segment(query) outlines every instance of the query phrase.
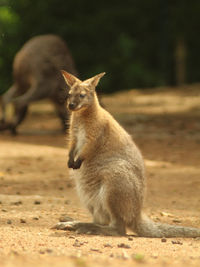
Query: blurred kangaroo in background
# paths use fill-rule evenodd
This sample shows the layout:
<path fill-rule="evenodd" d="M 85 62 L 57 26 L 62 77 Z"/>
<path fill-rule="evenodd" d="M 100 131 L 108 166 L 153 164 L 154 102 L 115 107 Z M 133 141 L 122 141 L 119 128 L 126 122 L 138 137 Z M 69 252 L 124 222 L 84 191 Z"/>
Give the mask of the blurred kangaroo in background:
<path fill-rule="evenodd" d="M 101 107 L 96 94 L 95 89 L 100 79 L 105 73 L 102 73 L 84 81 L 79 80 L 74 76 L 64 71 L 63 72 L 64 77 L 70 89 L 68 99 L 68 107 L 71 112 L 68 149 L 69 149 L 69 158 L 68 165 L 75 180 L 77 191 L 81 200 L 93 216 L 93 223 L 86 223 L 70 220 L 58 224 L 52 228 L 61 229 L 66 229 L 83 233 L 110 235 L 125 235 L 127 227 L 142 237 L 200 237 L 200 229 L 165 224 L 154 222 L 142 213 L 143 204 L 145 192 L 145 171 L 143 159 L 141 154 L 131 137 L 106 110 Z"/>
<path fill-rule="evenodd" d="M 68 91 L 66 89 L 66 85 L 60 73 L 60 69 L 65 69 L 75 75 L 77 74 L 73 60 L 69 50 L 65 42 L 57 35 L 46 35 L 36 36 L 28 41 L 15 56 L 13 64 L 13 78 L 14 82 L 10 89 L 2 96 L 1 104 L 2 108 L 2 116 L 0 124 L 0 130 L 5 130 L 9 129 L 15 135 L 17 127 L 24 119 L 27 113 L 28 107 L 31 102 L 47 98 L 52 101 L 61 120 L 64 129 L 66 126 L 66 121 L 68 117 L 68 112 L 65 104 Z M 12 103 L 14 107 L 14 114 L 11 122 L 6 122 L 6 107 L 8 103 Z"/>

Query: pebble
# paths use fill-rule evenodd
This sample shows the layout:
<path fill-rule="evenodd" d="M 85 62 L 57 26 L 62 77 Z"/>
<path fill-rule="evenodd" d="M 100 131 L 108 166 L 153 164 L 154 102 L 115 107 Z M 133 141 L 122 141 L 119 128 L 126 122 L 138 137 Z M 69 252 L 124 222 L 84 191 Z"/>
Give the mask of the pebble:
<path fill-rule="evenodd" d="M 92 248 L 89 250 L 92 251 L 101 253 L 103 252 L 98 249 Z"/>
<path fill-rule="evenodd" d="M 26 220 L 22 218 L 20 219 L 20 223 L 26 223 Z"/>
<path fill-rule="evenodd" d="M 77 239 L 76 239 L 73 245 L 75 247 L 81 247 L 84 243 L 79 242 Z"/>
<path fill-rule="evenodd" d="M 59 219 L 60 222 L 65 222 L 72 221 L 74 220 L 70 217 L 66 215 L 62 215 Z"/>
<path fill-rule="evenodd" d="M 130 241 L 133 241 L 133 238 L 132 237 L 128 237 L 129 242 Z"/>
<path fill-rule="evenodd" d="M 173 219 L 173 222 L 176 223 L 182 223 L 182 221 L 178 219 Z"/>
<path fill-rule="evenodd" d="M 34 202 L 35 205 L 40 205 L 41 203 L 42 202 L 37 200 L 35 201 Z"/>
<path fill-rule="evenodd" d="M 72 184 L 70 183 L 68 183 L 66 184 L 67 188 L 72 188 Z"/>
<path fill-rule="evenodd" d="M 22 205 L 22 201 L 18 201 L 14 202 L 9 203 L 12 205 L 16 205 L 17 206 Z"/>
<path fill-rule="evenodd" d="M 172 240 L 171 243 L 174 244 L 182 245 L 184 244 L 180 241 Z"/>
<path fill-rule="evenodd" d="M 61 191 L 65 189 L 63 187 L 59 187 L 59 188 L 57 189 Z"/>
<path fill-rule="evenodd" d="M 39 220 L 39 218 L 37 217 L 33 217 L 33 220 Z"/>
<path fill-rule="evenodd" d="M 162 242 L 167 242 L 167 239 L 166 238 L 162 238 L 161 241 Z"/>
<path fill-rule="evenodd" d="M 46 249 L 47 254 L 48 253 L 52 253 L 54 251 L 51 249 Z"/>
<path fill-rule="evenodd" d="M 39 253 L 41 254 L 50 253 L 48 254 L 53 253 L 53 250 L 52 249 L 48 249 L 48 248 L 44 250 L 40 250 Z"/>
<path fill-rule="evenodd" d="M 117 245 L 119 249 L 120 248 L 124 248 L 129 249 L 132 247 L 130 245 L 123 243 L 121 243 Z"/>
<path fill-rule="evenodd" d="M 113 246 L 111 244 L 107 243 L 102 246 L 106 247 L 113 248 Z"/>
<path fill-rule="evenodd" d="M 7 224 L 12 224 L 12 221 L 11 220 L 7 220 Z"/>

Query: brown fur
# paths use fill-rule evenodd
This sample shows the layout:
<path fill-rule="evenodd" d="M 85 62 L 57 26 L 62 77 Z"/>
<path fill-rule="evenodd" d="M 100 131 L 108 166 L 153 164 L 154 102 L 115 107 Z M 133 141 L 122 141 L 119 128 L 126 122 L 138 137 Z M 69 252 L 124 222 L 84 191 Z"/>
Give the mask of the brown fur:
<path fill-rule="evenodd" d="M 64 128 L 65 128 L 65 123 L 68 117 L 68 113 L 65 104 L 67 93 L 66 86 L 60 73 L 60 69 L 64 68 L 75 75 L 77 74 L 71 54 L 64 41 L 59 37 L 55 35 L 41 35 L 28 40 L 16 55 L 13 64 L 13 78 L 14 82 L 10 89 L 2 96 L 2 110 L 3 112 L 0 126 L 0 130 L 10 129 L 14 133 L 16 133 L 16 128 L 25 118 L 30 103 L 37 100 L 48 98 L 52 101 L 61 120 Z M 12 122 L 6 122 L 6 105 L 11 102 L 14 106 L 14 114 Z"/>
<path fill-rule="evenodd" d="M 125 131 L 109 113 L 100 106 L 95 92 L 95 88 L 103 74 L 97 75 L 83 82 L 67 72 L 62 72 L 67 83 L 70 87 L 68 102 L 68 107 L 72 112 L 70 126 L 69 145 L 69 158 L 68 165 L 71 171 L 71 176 L 74 176 L 77 191 L 82 203 L 86 206 L 93 216 L 93 223 L 83 223 L 75 221 L 70 221 L 58 224 L 54 228 L 61 229 L 68 229 L 84 233 L 110 235 L 125 235 L 127 227 L 141 236 L 148 237 L 195 237 L 200 236 L 200 229 L 156 223 L 147 218 L 142 212 L 145 188 L 145 170 L 142 155 L 129 134 Z"/>

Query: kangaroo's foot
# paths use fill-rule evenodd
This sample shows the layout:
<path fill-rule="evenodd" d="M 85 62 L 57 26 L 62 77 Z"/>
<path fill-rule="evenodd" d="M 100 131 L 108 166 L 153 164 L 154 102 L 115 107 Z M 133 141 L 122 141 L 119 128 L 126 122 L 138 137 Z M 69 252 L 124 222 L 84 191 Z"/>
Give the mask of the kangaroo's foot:
<path fill-rule="evenodd" d="M 52 227 L 51 228 L 51 229 L 64 230 L 69 230 L 65 227 L 68 227 L 65 225 L 69 222 L 73 222 L 74 220 L 73 218 L 66 216 L 60 218 L 60 222 L 58 223 Z"/>
<path fill-rule="evenodd" d="M 125 234 L 124 230 L 123 232 L 119 229 L 113 227 L 101 225 L 93 223 L 84 223 L 77 221 L 69 221 L 65 222 L 61 222 L 55 225 L 52 229 L 63 230 L 74 231 L 79 234 L 99 235 L 114 236 L 121 236 L 125 235 Z"/>
<path fill-rule="evenodd" d="M 11 123 L 6 122 L 2 121 L 0 121 L 0 131 L 4 131 L 9 130 L 10 131 L 12 135 L 17 135 L 16 126 Z"/>

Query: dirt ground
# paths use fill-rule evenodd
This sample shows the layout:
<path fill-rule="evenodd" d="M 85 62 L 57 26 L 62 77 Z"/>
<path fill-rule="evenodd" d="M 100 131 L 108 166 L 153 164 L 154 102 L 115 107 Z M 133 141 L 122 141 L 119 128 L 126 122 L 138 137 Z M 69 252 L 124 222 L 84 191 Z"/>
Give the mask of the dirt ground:
<path fill-rule="evenodd" d="M 69 180 L 67 166 L 67 151 L 65 147 L 65 136 L 60 131 L 60 124 L 50 103 L 45 101 L 31 105 L 28 117 L 19 129 L 19 135 L 14 137 L 5 132 L 0 134 L 0 266 L 27 266 L 65 266 L 80 267 L 117 266 L 200 266 L 200 238 L 169 238 L 165 239 L 139 238 L 130 233 L 125 237 L 109 237 L 82 235 L 67 231 L 52 230 L 51 227 L 57 223 L 62 216 L 66 215 L 86 222 L 91 219 L 87 211 L 80 204 L 73 186 L 73 181 Z M 161 88 L 143 91 L 139 90 L 133 90 L 103 97 L 102 101 L 106 107 L 114 116 L 132 135 L 142 152 L 146 163 L 148 188 L 146 198 L 145 211 L 154 220 L 173 224 L 200 227 L 200 85 L 181 88 Z"/>

